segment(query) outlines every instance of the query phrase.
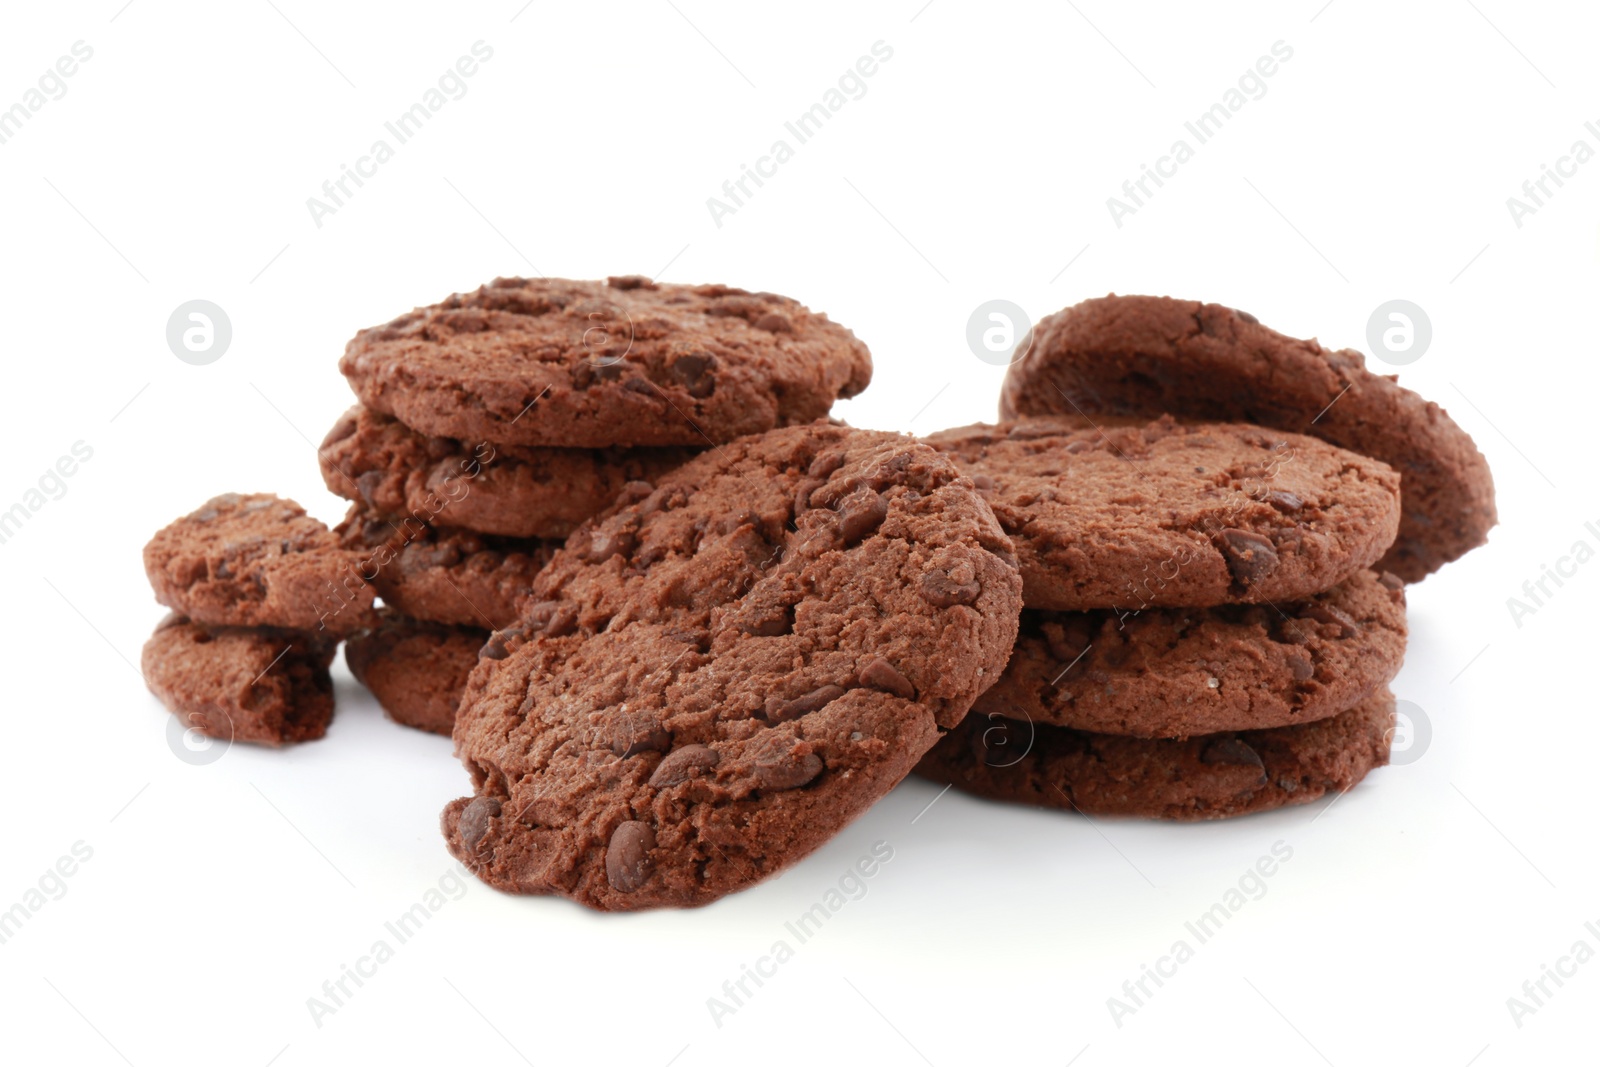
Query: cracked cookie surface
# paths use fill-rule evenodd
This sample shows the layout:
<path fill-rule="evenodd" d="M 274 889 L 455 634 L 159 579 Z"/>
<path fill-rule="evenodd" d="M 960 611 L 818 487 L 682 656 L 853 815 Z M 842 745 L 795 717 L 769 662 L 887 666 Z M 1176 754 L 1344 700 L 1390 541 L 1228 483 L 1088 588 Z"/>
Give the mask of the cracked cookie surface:
<path fill-rule="evenodd" d="M 142 650 L 141 669 L 149 689 L 188 728 L 227 742 L 238 741 L 274 747 L 323 738 L 334 712 L 333 685 L 328 670 L 337 643 L 330 636 L 260 628 L 206 627 L 172 612 L 158 626 Z"/>
<path fill-rule="evenodd" d="M 343 547 L 338 536 L 294 502 L 268 494 L 223 494 L 157 532 L 143 550 L 144 567 L 158 602 L 206 626 L 235 627 L 268 626 L 346 634 L 373 624 L 373 592 L 357 574 L 359 555 Z"/>
<path fill-rule="evenodd" d="M 451 851 L 483 880 L 507 891 L 562 895 L 603 910 L 699 905 L 758 881 L 807 854 L 892 788 L 998 675 L 1015 639 L 1021 587 L 1011 546 L 980 496 L 947 458 L 909 438 L 818 423 L 740 439 L 634 491 L 574 534 L 539 578 L 519 628 L 492 636 L 458 710 L 455 740 L 476 794 L 448 805 L 441 825 Z"/>
<path fill-rule="evenodd" d="M 1394 538 L 1399 515 L 1399 476 L 1382 463 L 1308 437 L 1242 424 L 1180 424 L 1172 419 L 1109 421 L 1093 427 L 1078 417 L 1052 416 L 946 430 L 926 438 L 973 478 L 1018 549 L 1027 607 L 1056 610 L 1201 606 L 1300 599 L 1329 588 L 1381 557 Z"/>
<path fill-rule="evenodd" d="M 592 448 L 673 445 L 698 447 L 825 416 L 835 399 L 856 395 L 872 376 L 869 351 L 849 330 L 787 297 L 714 285 L 660 285 L 638 276 L 602 281 L 506 278 L 362 331 L 348 344 L 339 366 L 363 404 L 424 433 L 516 445 Z"/>

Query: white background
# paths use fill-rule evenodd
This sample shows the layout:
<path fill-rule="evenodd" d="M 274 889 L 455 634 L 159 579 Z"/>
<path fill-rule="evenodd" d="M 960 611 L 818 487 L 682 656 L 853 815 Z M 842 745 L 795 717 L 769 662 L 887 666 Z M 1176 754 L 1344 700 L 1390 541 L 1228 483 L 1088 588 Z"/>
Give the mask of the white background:
<path fill-rule="evenodd" d="M 0 1058 L 12 1063 L 817 1063 L 1511 1063 L 1592 1061 L 1600 962 L 1586 964 L 1518 1028 L 1505 1002 L 1600 923 L 1592 823 L 1597 724 L 1591 674 L 1600 561 L 1585 564 L 1518 626 L 1506 602 L 1581 539 L 1600 549 L 1592 440 L 1600 161 L 1589 162 L 1518 228 L 1505 202 L 1600 120 L 1593 9 L 1492 0 L 1246 4 L 807 4 L 788 10 L 691 0 L 613 5 L 230 3 L 9 4 L 0 41 L 0 107 L 12 105 L 79 39 L 94 55 L 0 151 L 5 424 L 0 510 L 16 502 L 80 439 L 94 455 L 0 552 L 6 679 L 0 908 L 10 907 L 80 840 L 93 855 L 0 951 Z M 826 311 L 873 347 L 875 383 L 836 412 L 860 426 L 921 432 L 992 417 L 1001 372 L 968 351 L 965 321 L 980 302 L 1005 297 L 1036 316 L 1106 291 L 1164 293 L 1240 305 L 1286 333 L 1362 348 L 1370 312 L 1403 297 L 1431 315 L 1433 345 L 1401 381 L 1447 407 L 1491 459 L 1502 520 L 1487 546 L 1411 590 L 1411 652 L 1394 688 L 1432 723 L 1432 743 L 1416 762 L 1380 770 L 1341 801 L 1214 825 L 1172 826 L 990 806 L 910 780 L 821 851 L 774 881 L 699 911 L 604 917 L 558 900 L 508 898 L 474 882 L 319 1028 L 306 1004 L 449 869 L 435 817 L 468 784 L 445 739 L 393 727 L 339 666 L 339 714 L 326 740 L 281 753 L 238 746 L 207 767 L 178 760 L 133 664 L 158 617 L 138 559 L 148 534 L 219 491 L 278 491 L 331 522 L 343 509 L 319 481 L 312 446 L 352 400 L 335 362 L 353 331 L 505 273 L 584 277 L 634 272 L 780 291 Z M 481 38 L 494 58 L 320 229 L 305 204 Z M 1116 227 L 1105 203 L 1281 39 L 1294 55 L 1147 205 Z M 1106 1006 L 1277 841 L 1294 850 L 1267 888 L 1119 1027 Z M 894 54 L 811 142 L 718 228 L 705 205 L 881 39 Z M 894 859 L 720 1028 L 706 1006 L 879 840 Z M 232 347 L 210 367 L 180 363 L 163 336 L 171 310 L 194 297 L 216 301 L 232 318 Z"/>

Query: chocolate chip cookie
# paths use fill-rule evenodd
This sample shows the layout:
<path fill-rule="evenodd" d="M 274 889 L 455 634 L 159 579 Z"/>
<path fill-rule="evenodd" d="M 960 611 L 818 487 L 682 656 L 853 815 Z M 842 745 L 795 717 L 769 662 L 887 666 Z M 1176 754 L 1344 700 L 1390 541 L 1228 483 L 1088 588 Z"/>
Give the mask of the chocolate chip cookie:
<path fill-rule="evenodd" d="M 227 494 L 213 498 L 199 509 L 159 531 L 143 549 L 144 566 L 158 602 L 205 626 L 237 627 L 268 626 L 345 635 L 373 624 L 373 590 L 358 576 L 359 555 L 342 546 L 339 537 L 293 502 L 268 494 Z"/>
<path fill-rule="evenodd" d="M 446 626 L 408 618 L 392 611 L 383 611 L 380 626 L 350 638 L 344 646 L 345 659 L 355 677 L 366 687 L 395 722 L 449 737 L 453 727 L 457 705 L 489 632 L 460 626 Z"/>
<path fill-rule="evenodd" d="M 1179 820 L 1222 818 L 1304 803 L 1355 786 L 1372 768 L 1387 764 L 1394 721 L 1394 699 L 1387 689 L 1379 689 L 1350 709 L 1332 717 L 1298 726 L 1197 736 L 1182 740 L 1150 740 L 1084 732 L 1062 727 L 1016 721 L 974 712 L 917 765 L 917 774 L 979 796 L 1039 806 L 1077 810 L 1090 815 L 1128 815 Z"/>
<path fill-rule="evenodd" d="M 430 435 L 522 445 L 588 448 L 673 445 L 701 446 L 825 416 L 835 399 L 860 393 L 871 379 L 870 355 L 850 331 L 789 298 L 717 285 L 685 286 L 626 276 L 605 282 L 507 278 L 356 334 L 341 360 L 341 369 L 365 405 Z"/>
<path fill-rule="evenodd" d="M 1382 463 L 1309 437 L 1242 424 L 1180 424 L 1171 419 L 1093 427 L 1074 417 L 1044 417 L 942 431 L 926 441 L 951 456 L 977 484 L 1017 547 L 1028 608 L 1059 610 L 1206 606 L 1302 599 L 1329 588 L 1380 558 L 1394 538 L 1400 511 L 1399 476 Z"/>
<path fill-rule="evenodd" d="M 1403 583 L 1394 575 L 1361 571 L 1334 588 L 1301 601 L 1276 604 L 1072 613 L 1025 611 L 1017 643 L 1002 678 L 975 703 L 974 712 L 1124 736 L 1166 738 L 1293 725 L 1334 716 L 1395 676 L 1403 658 L 1407 633 Z"/>
<path fill-rule="evenodd" d="M 518 602 L 531 591 L 535 576 L 549 560 L 560 543 L 518 538 L 501 538 L 447 526 L 430 525 L 415 518 L 393 518 L 377 515 L 356 503 L 335 531 L 342 543 L 360 558 L 359 572 L 388 606 L 409 617 L 439 623 L 488 629 L 513 625 L 518 616 Z"/>
<path fill-rule="evenodd" d="M 239 741 L 275 747 L 324 737 L 334 711 L 332 683 L 328 671 L 337 642 L 328 636 L 269 629 L 219 628 L 203 626 L 172 612 L 159 625 L 142 650 L 141 668 L 149 690 L 189 728 L 225 741 Z"/>
<path fill-rule="evenodd" d="M 1107 297 L 1088 301 L 1046 317 L 1033 328 L 1024 356 L 1010 367 L 1003 387 L 1001 417 L 1057 413 L 1143 415 L 1250 422 L 1312 436 L 1385 462 L 1402 475 L 1403 513 L 1396 542 L 1378 565 L 1414 582 L 1483 542 L 1497 520 L 1492 478 L 1486 461 L 1467 434 L 1437 405 L 1398 385 L 1394 377 L 1370 373 L 1359 351 L 1325 349 L 1314 340 L 1293 339 L 1263 326 L 1251 315 L 1218 305 L 1146 296 Z"/>
<path fill-rule="evenodd" d="M 564 539 L 580 522 L 607 507 L 629 481 L 652 480 L 683 463 L 698 451 L 686 447 L 586 449 L 574 448 L 529 448 L 424 435 L 392 418 L 357 406 L 343 416 L 323 441 L 318 453 L 324 482 L 331 491 L 381 514 L 431 513 L 447 507 L 450 523 L 463 528 L 499 536 Z"/>
<path fill-rule="evenodd" d="M 455 740 L 476 794 L 450 803 L 441 819 L 450 850 L 483 880 L 505 891 L 560 894 L 604 911 L 702 904 L 767 877 L 810 852 L 891 789 L 1000 673 L 1015 637 L 1021 590 L 1011 545 L 973 485 L 939 452 L 904 437 L 818 423 L 740 439 L 634 491 L 574 533 L 539 578 L 520 627 L 490 639 L 458 710 Z"/>

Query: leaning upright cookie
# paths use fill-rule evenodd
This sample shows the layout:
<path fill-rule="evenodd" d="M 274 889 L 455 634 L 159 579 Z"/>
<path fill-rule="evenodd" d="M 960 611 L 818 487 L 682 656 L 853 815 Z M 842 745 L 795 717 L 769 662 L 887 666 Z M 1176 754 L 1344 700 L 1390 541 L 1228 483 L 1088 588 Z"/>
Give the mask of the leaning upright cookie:
<path fill-rule="evenodd" d="M 559 894 L 603 910 L 699 905 L 755 883 L 812 851 L 894 786 L 1000 673 L 1016 635 L 1022 588 L 1011 546 L 973 485 L 945 457 L 909 438 L 818 423 L 740 439 L 632 492 L 575 533 L 539 578 L 520 632 L 493 636 L 460 704 L 454 737 L 476 794 L 448 805 L 441 824 L 452 852 L 486 882 L 506 891 Z"/>
<path fill-rule="evenodd" d="M 1314 340 L 1293 339 L 1263 326 L 1253 316 L 1222 306 L 1160 297 L 1115 295 L 1083 302 L 1042 319 L 1019 348 L 1026 354 L 1008 369 L 1001 400 L 1001 417 L 1047 414 L 1172 416 L 1254 423 L 1312 436 L 1387 463 L 1402 475 L 1403 513 L 1397 540 L 1378 566 L 1414 582 L 1482 543 L 1496 520 L 1493 483 L 1487 463 L 1469 436 L 1438 405 L 1367 369 L 1359 351 L 1325 349 Z"/>
<path fill-rule="evenodd" d="M 659 285 L 645 278 L 625 277 L 604 282 L 507 278 L 356 334 L 341 360 L 341 369 L 365 405 L 423 433 L 476 442 L 575 448 L 678 445 L 702 447 L 746 434 L 824 417 L 835 399 L 860 393 L 871 379 L 868 349 L 847 329 L 789 298 L 717 285 Z"/>

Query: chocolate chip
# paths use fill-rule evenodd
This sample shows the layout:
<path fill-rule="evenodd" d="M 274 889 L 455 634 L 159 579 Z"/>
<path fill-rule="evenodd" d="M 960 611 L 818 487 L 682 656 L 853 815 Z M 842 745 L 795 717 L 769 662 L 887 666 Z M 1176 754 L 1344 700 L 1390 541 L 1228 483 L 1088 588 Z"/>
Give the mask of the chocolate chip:
<path fill-rule="evenodd" d="M 1247 743 L 1236 737 L 1215 739 L 1207 745 L 1200 756 L 1201 762 L 1210 765 L 1235 765 L 1265 768 L 1258 753 Z"/>
<path fill-rule="evenodd" d="M 936 608 L 946 608 L 961 604 L 970 604 L 977 600 L 981 592 L 981 585 L 978 581 L 956 582 L 948 574 L 934 569 L 925 573 L 920 584 L 920 593 L 924 600 Z"/>
<path fill-rule="evenodd" d="M 845 694 L 845 690 L 839 685 L 825 685 L 797 698 L 785 701 L 777 697 L 769 697 L 766 702 L 765 715 L 769 722 L 779 722 L 792 720 L 819 710 Z"/>
<path fill-rule="evenodd" d="M 840 468 L 846 459 L 841 451 L 826 451 L 817 455 L 810 464 L 807 473 L 809 477 L 825 479 Z"/>
<path fill-rule="evenodd" d="M 657 788 L 667 788 L 706 774 L 720 762 L 720 753 L 704 744 L 689 744 L 670 752 L 658 765 L 648 781 L 650 785 Z"/>
<path fill-rule="evenodd" d="M 1259 324 L 1259 319 L 1251 313 L 1241 310 L 1235 308 L 1235 313 L 1239 318 L 1248 323 L 1255 324 Z"/>
<path fill-rule="evenodd" d="M 671 365 L 671 372 L 675 380 L 686 389 L 691 397 L 702 399 L 711 396 L 715 388 L 715 376 L 716 358 L 708 353 L 690 353 L 679 356 Z"/>
<path fill-rule="evenodd" d="M 1276 510 L 1286 514 L 1297 512 L 1304 506 L 1303 500 L 1297 495 L 1291 492 L 1282 490 L 1275 490 L 1266 494 L 1265 501 Z"/>
<path fill-rule="evenodd" d="M 1405 584 L 1403 580 L 1393 573 L 1385 570 L 1380 576 L 1379 581 L 1384 587 L 1392 592 L 1399 592 L 1405 589 Z"/>
<path fill-rule="evenodd" d="M 550 637 L 564 636 L 576 630 L 578 611 L 576 605 L 555 601 L 542 601 L 525 608 L 520 629 Z"/>
<path fill-rule="evenodd" d="M 584 554 L 587 561 L 596 564 L 601 563 L 617 555 L 625 555 L 635 547 L 635 538 L 632 532 L 626 529 L 606 528 L 602 527 L 593 530 L 590 535 L 589 544 Z"/>
<path fill-rule="evenodd" d="M 1217 539 L 1217 546 L 1223 555 L 1228 569 L 1235 583 L 1241 587 L 1246 588 L 1273 572 L 1278 562 L 1278 555 L 1274 544 L 1264 536 L 1242 529 L 1223 530 Z"/>
<path fill-rule="evenodd" d="M 381 487 L 384 480 L 384 474 L 379 471 L 368 471 L 355 478 L 356 487 L 363 501 L 370 506 L 374 505 L 374 496 Z"/>
<path fill-rule="evenodd" d="M 793 331 L 792 323 L 786 317 L 776 313 L 768 313 L 758 318 L 753 324 L 755 328 L 774 333 Z"/>
<path fill-rule="evenodd" d="M 1285 656 L 1285 662 L 1288 667 L 1295 682 L 1303 682 L 1311 680 L 1315 673 L 1314 667 L 1309 659 L 1296 653 L 1290 653 Z"/>
<path fill-rule="evenodd" d="M 858 674 L 858 683 L 863 686 L 888 692 L 908 700 L 915 698 L 915 687 L 907 677 L 882 657 L 874 657 L 861 668 Z"/>
<path fill-rule="evenodd" d="M 819 479 L 809 478 L 802 481 L 795 491 L 793 512 L 796 516 L 810 509 L 810 499 L 813 492 L 822 486 L 823 482 Z"/>
<path fill-rule="evenodd" d="M 494 631 L 478 652 L 479 659 L 504 660 L 509 654 L 510 650 L 505 635 L 499 631 Z"/>
<path fill-rule="evenodd" d="M 653 867 L 649 852 L 656 847 L 655 833 L 648 824 L 638 821 L 628 821 L 619 825 L 612 835 L 606 852 L 606 868 L 609 884 L 619 892 L 630 893 L 638 889 L 649 877 Z"/>
<path fill-rule="evenodd" d="M 463 810 L 458 823 L 458 833 L 464 849 L 469 853 L 474 853 L 489 831 L 491 820 L 500 815 L 502 808 L 501 801 L 491 796 L 480 796 L 473 799 Z"/>
<path fill-rule="evenodd" d="M 428 545 L 414 542 L 406 546 L 402 551 L 402 555 L 407 557 L 410 566 L 421 568 L 427 567 L 450 568 L 460 564 L 462 557 L 462 549 L 454 540 Z"/>
<path fill-rule="evenodd" d="M 638 275 L 608 277 L 607 282 L 608 286 L 619 290 L 652 289 L 656 288 L 655 283 L 649 277 Z"/>
<path fill-rule="evenodd" d="M 882 495 L 863 486 L 841 501 L 838 507 L 839 519 L 839 531 L 844 547 L 857 543 L 877 529 L 887 516 L 888 502 Z"/>
<path fill-rule="evenodd" d="M 1353 618 L 1339 608 L 1326 604 L 1313 602 L 1306 605 L 1298 614 L 1303 618 L 1311 618 L 1318 622 L 1338 626 L 1340 638 L 1349 638 L 1361 633 L 1361 627 Z"/>
<path fill-rule="evenodd" d="M 991 476 L 984 474 L 975 474 L 971 476 L 971 480 L 976 488 L 983 493 L 992 492 L 996 487 L 996 482 Z"/>
<path fill-rule="evenodd" d="M 626 759 L 643 752 L 667 752 L 671 749 L 672 736 L 650 712 L 629 713 L 619 710 L 610 723 L 610 747 L 612 752 L 620 758 Z"/>
<path fill-rule="evenodd" d="M 786 755 L 773 761 L 758 763 L 755 768 L 755 778 L 761 789 L 772 791 L 780 791 L 802 787 L 812 781 L 822 772 L 824 765 L 822 759 L 813 752 L 797 757 Z"/>

